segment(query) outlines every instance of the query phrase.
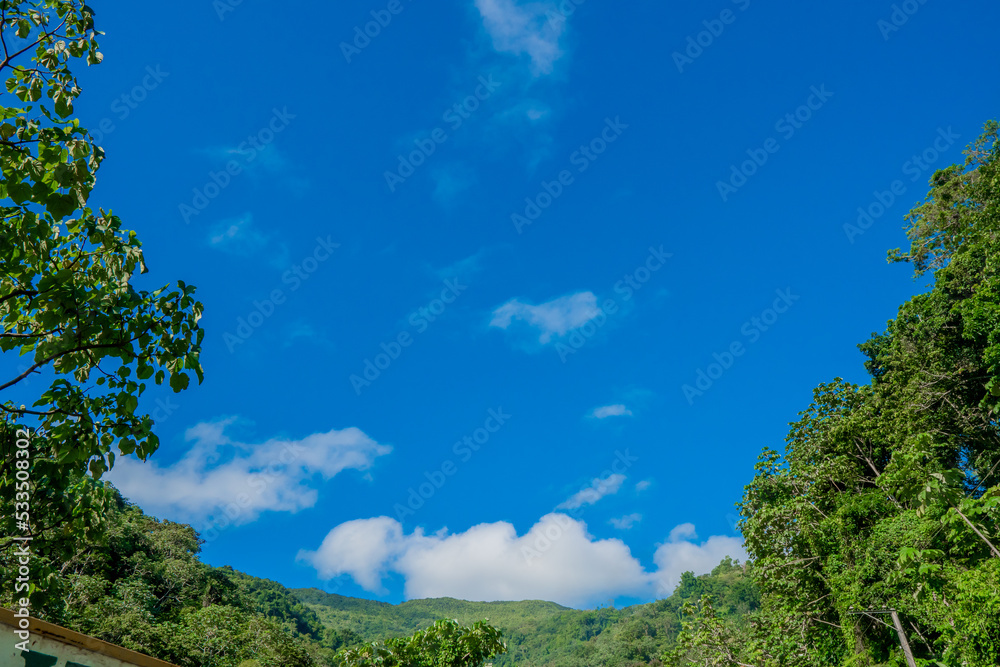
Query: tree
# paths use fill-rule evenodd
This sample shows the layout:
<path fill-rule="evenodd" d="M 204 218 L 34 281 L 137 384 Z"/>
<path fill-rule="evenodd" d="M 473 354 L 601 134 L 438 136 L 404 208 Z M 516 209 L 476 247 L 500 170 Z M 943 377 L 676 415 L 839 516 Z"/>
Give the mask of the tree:
<path fill-rule="evenodd" d="M 141 409 L 140 400 L 150 381 L 181 391 L 189 386 L 191 374 L 203 380 L 199 358 L 203 332 L 197 325 L 203 308 L 194 298 L 194 288 L 181 282 L 148 293 L 131 285 L 136 274 L 146 272 L 140 241 L 110 210 L 92 207 L 89 201 L 105 154 L 73 115 L 73 102 L 82 93 L 69 66 L 74 62 L 101 63 L 93 10 L 78 0 L 0 0 L 0 69 L 13 105 L 0 105 L 0 352 L 18 370 L 0 378 L 0 568 L 10 567 L 13 537 L 27 534 L 14 523 L 14 510 L 29 492 L 25 483 L 15 489 L 17 439 L 28 440 L 31 508 L 28 533 L 35 539 L 31 594 L 33 602 L 53 584 L 56 564 L 50 556 L 99 529 L 113 495 L 97 480 L 114 465 L 116 453 L 146 459 L 159 447 L 152 418 Z M 47 377 L 41 389 L 27 381 Z"/>
<path fill-rule="evenodd" d="M 92 8 L 76 0 L 1 1 L 0 6 L 0 70 L 6 77 L 6 88 L 21 104 L 0 107 L 0 217 L 0 353 L 27 359 L 10 377 L 0 379 L 0 417 L 9 432 L 15 425 L 32 429 L 34 481 L 66 493 L 80 484 L 88 471 L 95 480 L 113 466 L 116 453 L 147 458 L 159 446 L 152 418 L 140 408 L 140 399 L 149 381 L 180 391 L 188 387 L 191 374 L 203 379 L 199 356 L 203 332 L 197 324 L 203 308 L 194 298 L 194 288 L 181 282 L 148 293 L 131 285 L 135 275 L 146 271 L 140 242 L 110 210 L 92 208 L 89 201 L 105 153 L 73 116 L 73 103 L 81 91 L 69 67 L 77 59 L 93 66 L 101 62 Z M 26 380 L 44 372 L 53 378 L 28 406 L 12 398 L 27 393 Z M 5 459 L 0 484 L 4 499 L 10 499 L 12 466 Z M 35 502 L 35 520 L 45 524 L 44 508 Z"/>
<path fill-rule="evenodd" d="M 860 345 L 872 380 L 859 386 L 838 379 L 816 388 L 812 404 L 791 427 L 784 453 L 765 449 L 741 505 L 742 528 L 752 560 L 751 573 L 761 592 L 762 608 L 755 618 L 749 663 L 800 666 L 848 664 L 902 664 L 896 632 L 865 610 L 896 608 L 918 661 L 974 667 L 993 665 L 1000 650 L 1000 608 L 995 604 L 1000 563 L 1000 305 L 1000 194 L 998 125 L 990 121 L 979 139 L 968 148 L 966 162 L 934 173 L 926 201 L 906 216 L 910 250 L 890 252 L 890 260 L 912 263 L 916 278 L 932 277 L 930 289 L 902 305 L 886 330 Z"/>
<path fill-rule="evenodd" d="M 689 620 L 682 621 L 682 630 L 674 646 L 663 655 L 663 663 L 669 667 L 755 667 L 746 662 L 746 640 L 734 625 L 726 622 L 717 615 L 713 606 L 711 596 L 702 596 L 698 605 L 691 602 L 685 602 L 682 611 Z"/>
<path fill-rule="evenodd" d="M 197 325 L 203 307 L 193 299 L 194 288 L 181 283 L 151 292 L 137 290 L 130 284 L 135 273 L 146 271 L 140 244 L 134 233 L 123 229 L 120 219 L 103 209 L 93 210 L 88 203 L 104 153 L 72 115 L 74 100 L 81 92 L 69 68 L 70 60 L 84 57 L 90 66 L 101 62 L 91 8 L 75 0 L 39 0 L 32 2 L 0 1 L 0 39 L 5 53 L 0 69 L 7 74 L 6 87 L 24 106 L 0 108 L 0 162 L 3 172 L 0 193 L 11 204 L 0 207 L 3 223 L 0 239 L 0 314 L 3 323 L 0 350 L 30 356 L 27 368 L 0 384 L 0 391 L 8 390 L 45 368 L 57 377 L 30 408 L 3 403 L 0 410 L 17 420 L 35 416 L 56 454 L 64 463 L 85 462 L 96 477 L 114 464 L 113 444 L 125 455 L 149 456 L 158 446 L 150 417 L 139 410 L 139 399 L 149 379 L 181 391 L 189 385 L 189 372 L 202 379 L 199 355 L 203 332 Z"/>
<path fill-rule="evenodd" d="M 462 626 L 455 620 L 440 620 L 428 629 L 416 632 L 412 637 L 391 639 L 383 643 L 376 642 L 341 651 L 337 657 L 343 667 L 478 667 L 489 658 L 506 652 L 506 647 L 501 638 L 501 632 L 483 620 L 470 626 Z"/>

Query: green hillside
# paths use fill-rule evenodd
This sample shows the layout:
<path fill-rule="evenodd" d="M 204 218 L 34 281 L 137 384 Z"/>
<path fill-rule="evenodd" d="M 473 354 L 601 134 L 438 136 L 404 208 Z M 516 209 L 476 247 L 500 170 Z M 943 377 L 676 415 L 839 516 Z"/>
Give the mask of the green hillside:
<path fill-rule="evenodd" d="M 756 591 L 747 578 L 743 567 L 728 560 L 720 564 L 711 574 L 697 577 L 687 573 L 672 597 L 657 602 L 620 609 L 574 610 L 551 602 L 535 601 L 507 602 L 471 602 L 446 598 L 414 600 L 395 605 L 330 594 L 314 589 L 298 589 L 291 591 L 329 629 L 341 636 L 358 636 L 366 641 L 408 635 L 442 618 L 455 619 L 466 625 L 484 619 L 503 631 L 509 653 L 493 660 L 495 666 L 548 667 L 603 666 L 634 667 L 660 664 L 659 657 L 673 642 L 681 629 L 680 610 L 685 602 L 711 594 L 720 614 L 738 624 L 743 616 L 758 607 Z"/>
<path fill-rule="evenodd" d="M 542 621 L 572 610 L 554 603 L 539 601 L 509 602 L 471 602 L 449 598 L 414 600 L 397 605 L 331 594 L 313 588 L 291 590 L 296 597 L 315 612 L 327 627 L 350 629 L 366 640 L 401 635 L 408 635 L 443 618 L 451 618 L 467 623 L 486 618 L 499 627 L 528 631 L 535 627 Z"/>

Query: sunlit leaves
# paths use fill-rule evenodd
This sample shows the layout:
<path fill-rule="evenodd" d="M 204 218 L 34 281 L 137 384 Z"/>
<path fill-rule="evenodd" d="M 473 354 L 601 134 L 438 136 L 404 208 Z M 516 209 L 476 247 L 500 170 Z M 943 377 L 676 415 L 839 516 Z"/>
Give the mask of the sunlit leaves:
<path fill-rule="evenodd" d="M 488 658 L 504 653 L 506 648 L 502 640 L 501 632 L 483 620 L 465 628 L 454 620 L 442 620 L 425 630 L 419 631 L 410 637 L 366 644 L 340 652 L 338 658 L 343 667 L 480 667 Z"/>
<path fill-rule="evenodd" d="M 752 574 L 763 594 L 763 611 L 755 636 L 778 648 L 775 665 L 894 664 L 902 660 L 896 636 L 858 610 L 892 607 L 899 611 L 918 657 L 930 664 L 993 665 L 1000 646 L 1000 607 L 983 601 L 997 599 L 996 574 L 1000 560 L 1000 429 L 998 425 L 1000 362 L 1000 198 L 998 126 L 992 121 L 968 151 L 968 163 L 936 172 L 927 200 L 909 215 L 910 253 L 893 257 L 913 263 L 917 276 L 933 276 L 932 288 L 903 304 L 885 331 L 860 344 L 872 382 L 862 387 L 838 381 L 817 388 L 812 404 L 792 426 L 784 454 L 766 450 L 743 499 L 741 527 L 753 562 Z"/>
<path fill-rule="evenodd" d="M 101 62 L 92 10 L 78 0 L 39 0 L 0 3 L 0 26 L 7 48 L 0 69 L 6 77 L 5 88 L 27 106 L 0 107 L 0 196 L 0 280 L 0 352 L 19 356 L 30 370 L 54 370 L 57 379 L 40 391 L 33 404 L 24 409 L 9 402 L 2 404 L 7 417 L 42 428 L 56 460 L 77 472 L 87 470 L 97 478 L 113 465 L 115 445 L 121 453 L 146 457 L 157 448 L 152 419 L 142 411 L 141 397 L 149 380 L 180 391 L 190 386 L 190 374 L 203 378 L 199 357 L 203 333 L 197 324 L 202 312 L 192 287 L 182 284 L 148 293 L 131 287 L 133 275 L 146 270 L 140 242 L 111 211 L 91 208 L 89 201 L 104 154 L 72 114 L 74 100 L 81 92 L 70 66 L 74 61 Z M 0 379 L 0 386 L 21 384 L 18 375 Z"/>

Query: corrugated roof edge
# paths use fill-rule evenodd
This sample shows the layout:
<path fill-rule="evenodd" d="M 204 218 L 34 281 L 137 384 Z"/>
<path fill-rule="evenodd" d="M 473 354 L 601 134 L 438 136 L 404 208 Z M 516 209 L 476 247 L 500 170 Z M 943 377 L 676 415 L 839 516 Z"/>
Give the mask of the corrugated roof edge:
<path fill-rule="evenodd" d="M 45 621 L 30 617 L 30 624 L 29 629 L 31 633 L 48 637 L 64 643 L 141 667 L 177 667 L 176 665 L 79 633 Z M 0 607 L 0 622 L 17 629 L 18 623 L 13 611 L 6 608 Z"/>

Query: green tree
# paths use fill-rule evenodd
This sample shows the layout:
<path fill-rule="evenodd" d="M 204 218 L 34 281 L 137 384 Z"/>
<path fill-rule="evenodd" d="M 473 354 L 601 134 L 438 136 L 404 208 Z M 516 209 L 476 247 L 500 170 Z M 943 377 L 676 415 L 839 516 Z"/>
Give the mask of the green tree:
<path fill-rule="evenodd" d="M 917 660 L 957 666 L 993 666 L 1000 651 L 997 574 L 1000 569 L 1000 428 L 998 424 L 1000 361 L 1000 197 L 998 125 L 990 121 L 979 139 L 968 148 L 966 162 L 934 173 L 927 199 L 906 216 L 910 250 L 891 252 L 890 260 L 912 263 L 917 279 L 932 278 L 928 291 L 903 304 L 885 331 L 860 345 L 872 381 L 858 386 L 838 379 L 816 388 L 813 403 L 791 427 L 784 453 L 765 449 L 741 505 L 743 530 L 762 604 L 750 641 L 751 665 L 897 665 L 903 660 L 896 632 L 865 609 L 897 608 Z"/>
<path fill-rule="evenodd" d="M 76 0 L 37 0 L 33 2 L 0 1 L 0 40 L 5 54 L 0 69 L 6 76 L 6 88 L 21 104 L 0 107 L 0 197 L 3 225 L 0 234 L 0 351 L 29 357 L 25 368 L 0 383 L 0 391 L 9 390 L 43 369 L 56 377 L 30 407 L 3 402 L 0 411 L 18 421 L 34 416 L 55 456 L 68 466 L 83 463 L 98 477 L 114 463 L 113 445 L 124 455 L 149 456 L 158 446 L 151 418 L 139 409 L 139 399 L 149 380 L 181 390 L 189 386 L 189 373 L 202 377 L 199 354 L 203 333 L 197 323 L 203 307 L 193 299 L 194 288 L 181 283 L 150 292 L 135 289 L 131 284 L 136 272 L 146 272 L 140 241 L 109 211 L 91 209 L 89 200 L 104 154 L 72 114 L 74 101 L 81 91 L 69 67 L 72 60 L 81 58 L 91 65 L 101 62 L 92 10 Z"/>
<path fill-rule="evenodd" d="M 698 604 L 686 602 L 682 610 L 687 619 L 683 623 L 683 629 L 673 647 L 664 654 L 662 662 L 669 667 L 754 667 L 746 662 L 747 641 L 732 623 L 728 623 L 717 615 L 713 606 L 711 596 L 703 596 Z"/>
<path fill-rule="evenodd" d="M 358 647 L 341 651 L 337 657 L 343 667 L 478 667 L 489 658 L 506 652 L 506 647 L 501 638 L 501 632 L 483 620 L 470 626 L 463 626 L 453 620 L 440 620 L 428 629 L 417 632 L 410 637 L 389 639 L 383 643 L 377 642 L 365 644 Z"/>
<path fill-rule="evenodd" d="M 0 382 L 0 503 L 12 502 L 15 493 L 12 439 L 19 428 L 27 429 L 31 439 L 32 527 L 35 538 L 57 529 L 56 539 L 76 539 L 96 525 L 109 496 L 95 480 L 113 466 L 116 454 L 147 458 L 159 446 L 152 419 L 139 403 L 149 382 L 166 383 L 176 392 L 187 388 L 192 374 L 201 380 L 200 345 L 204 334 L 197 324 L 203 308 L 194 298 L 194 288 L 183 283 L 148 292 L 132 286 L 135 275 L 146 271 L 140 242 L 110 210 L 92 207 L 89 200 L 105 153 L 72 115 L 74 102 L 81 92 L 70 66 L 77 60 L 93 66 L 101 62 L 92 8 L 76 0 L 0 0 L 0 71 L 5 77 L 8 104 L 0 107 L 0 354 L 21 366 Z M 18 534 L 5 504 L 2 529 L 5 536 Z M 26 384 L 32 378 L 51 377 L 40 391 Z M 42 582 L 52 573 L 38 573 Z M 11 544 L 0 540 L 0 550 Z"/>

